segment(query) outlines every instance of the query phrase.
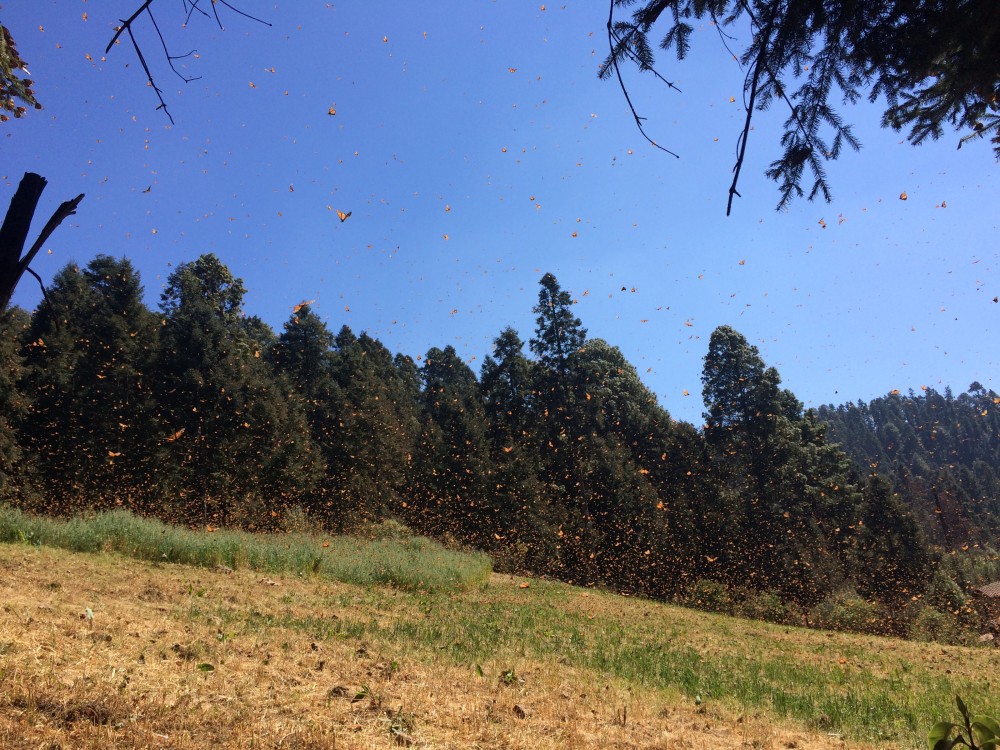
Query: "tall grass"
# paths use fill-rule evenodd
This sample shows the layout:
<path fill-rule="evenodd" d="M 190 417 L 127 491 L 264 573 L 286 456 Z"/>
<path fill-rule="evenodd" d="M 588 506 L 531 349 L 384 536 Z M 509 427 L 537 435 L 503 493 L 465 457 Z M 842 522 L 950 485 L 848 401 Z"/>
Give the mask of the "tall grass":
<path fill-rule="evenodd" d="M 485 582 L 491 570 L 491 563 L 487 555 L 452 551 L 428 539 L 411 537 L 369 541 L 351 537 L 331 537 L 305 533 L 283 534 L 253 534 L 221 530 L 210 532 L 169 525 L 120 510 L 66 519 L 30 515 L 0 504 L 0 542 L 45 545 L 77 552 L 115 552 L 131 558 L 163 563 L 177 563 L 203 567 L 245 568 L 276 574 L 287 573 L 307 575 L 361 585 L 383 584 L 409 591 L 434 591 L 461 588 Z"/>

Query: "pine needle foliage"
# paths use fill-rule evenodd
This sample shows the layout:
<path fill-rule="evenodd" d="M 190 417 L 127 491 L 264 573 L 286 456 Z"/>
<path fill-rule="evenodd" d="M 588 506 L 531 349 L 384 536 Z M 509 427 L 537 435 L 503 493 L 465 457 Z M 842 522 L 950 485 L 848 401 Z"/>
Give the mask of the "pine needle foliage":
<path fill-rule="evenodd" d="M 996 157 L 1000 158 L 1000 8 L 994 0 L 786 0 L 644 0 L 628 20 L 614 20 L 615 9 L 636 5 L 638 0 L 612 0 L 609 28 L 610 51 L 599 71 L 600 78 L 609 79 L 622 63 L 631 62 L 642 71 L 654 71 L 655 58 L 648 38 L 655 28 L 664 28 L 659 47 L 674 51 L 680 61 L 688 55 L 695 20 L 714 24 L 726 48 L 749 26 L 750 41 L 736 56 L 745 73 L 743 87 L 747 118 L 740 140 L 730 203 L 734 194 L 753 115 L 778 103 L 788 110 L 780 140 L 782 154 L 765 172 L 779 186 L 778 210 L 785 209 L 793 198 L 819 196 L 830 202 L 832 195 L 825 164 L 839 157 L 845 145 L 856 151 L 861 145 L 835 104 L 852 104 L 866 97 L 871 103 L 883 99 L 887 106 L 880 124 L 906 133 L 912 145 L 942 137 L 947 126 L 964 133 L 957 146 L 973 139 L 990 136 Z"/>

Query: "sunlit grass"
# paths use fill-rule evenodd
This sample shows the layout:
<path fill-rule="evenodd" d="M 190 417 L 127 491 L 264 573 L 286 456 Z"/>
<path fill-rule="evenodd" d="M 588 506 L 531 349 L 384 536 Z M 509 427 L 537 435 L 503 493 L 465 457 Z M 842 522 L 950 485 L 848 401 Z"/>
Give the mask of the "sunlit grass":
<path fill-rule="evenodd" d="M 366 540 L 348 536 L 323 536 L 315 534 L 252 534 L 222 530 L 210 532 L 168 525 L 156 520 L 143 518 L 124 511 L 116 511 L 69 519 L 57 519 L 30 515 L 0 504 L 0 542 L 45 545 L 77 552 L 114 552 L 137 559 L 162 563 L 178 563 L 202 567 L 245 568 L 275 574 L 299 574 L 363 585 L 382 584 L 406 590 L 449 590 L 484 582 L 490 573 L 491 563 L 486 555 L 449 550 L 437 543 L 421 537 L 408 537 L 400 539 Z"/>

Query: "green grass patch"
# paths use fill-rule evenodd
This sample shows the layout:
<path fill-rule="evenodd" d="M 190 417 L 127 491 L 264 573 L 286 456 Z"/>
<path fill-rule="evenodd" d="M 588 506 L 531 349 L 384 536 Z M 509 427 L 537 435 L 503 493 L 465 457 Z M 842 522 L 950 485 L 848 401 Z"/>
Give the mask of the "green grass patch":
<path fill-rule="evenodd" d="M 491 571 L 491 563 L 487 555 L 453 551 L 425 538 L 414 537 L 367 540 L 344 536 L 333 537 L 314 534 L 252 534 L 223 530 L 209 532 L 174 526 L 119 510 L 63 520 L 31 515 L 0 504 L 0 542 L 44 545 L 79 552 L 114 552 L 132 558 L 161 563 L 177 563 L 209 568 L 224 565 L 234 569 L 245 568 L 275 574 L 300 574 L 361 585 L 382 584 L 409 591 L 453 590 L 485 582 Z"/>
<path fill-rule="evenodd" d="M 490 584 L 451 594 L 366 591 L 320 603 L 322 612 L 340 611 L 337 619 L 286 612 L 265 617 L 238 612 L 225 605 L 188 615 L 217 617 L 248 634 L 276 627 L 297 629 L 315 639 L 354 638 L 374 645 L 395 657 L 443 658 L 474 670 L 485 664 L 485 678 L 495 680 L 502 669 L 520 670 L 525 662 L 572 665 L 625 681 L 641 696 L 644 690 L 661 691 L 707 707 L 717 702 L 735 712 L 764 711 L 849 740 L 926 747 L 926 734 L 936 721 L 952 717 L 956 693 L 964 696 L 977 713 L 995 714 L 1000 708 L 992 651 L 773 625 L 596 592 L 585 592 L 562 584 L 532 580 L 529 591 L 497 578 Z"/>

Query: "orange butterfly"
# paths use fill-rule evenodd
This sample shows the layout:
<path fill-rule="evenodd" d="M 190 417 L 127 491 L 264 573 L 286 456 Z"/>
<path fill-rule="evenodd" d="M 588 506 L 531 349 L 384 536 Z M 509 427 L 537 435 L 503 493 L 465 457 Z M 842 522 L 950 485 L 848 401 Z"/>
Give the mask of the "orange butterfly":
<path fill-rule="evenodd" d="M 169 436 L 164 440 L 167 442 L 173 442 L 179 439 L 184 433 L 186 428 L 181 428 L 176 432 Z"/>
<path fill-rule="evenodd" d="M 343 222 L 352 215 L 352 210 L 345 213 L 337 209 L 337 214 L 341 222 Z"/>

